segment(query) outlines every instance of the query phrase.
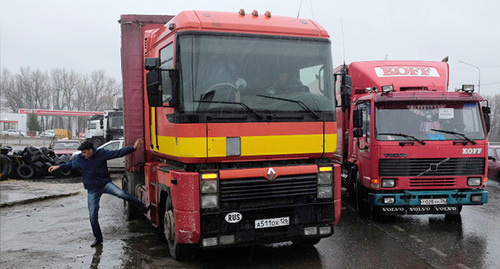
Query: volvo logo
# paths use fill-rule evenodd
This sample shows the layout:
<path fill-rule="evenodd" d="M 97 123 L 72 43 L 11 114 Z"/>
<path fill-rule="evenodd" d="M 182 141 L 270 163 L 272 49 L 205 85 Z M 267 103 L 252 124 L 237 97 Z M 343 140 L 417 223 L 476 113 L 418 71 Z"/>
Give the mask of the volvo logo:
<path fill-rule="evenodd" d="M 273 181 L 275 179 L 276 175 L 276 173 L 274 169 L 273 168 L 269 168 L 267 172 L 267 178 L 269 181 Z"/>

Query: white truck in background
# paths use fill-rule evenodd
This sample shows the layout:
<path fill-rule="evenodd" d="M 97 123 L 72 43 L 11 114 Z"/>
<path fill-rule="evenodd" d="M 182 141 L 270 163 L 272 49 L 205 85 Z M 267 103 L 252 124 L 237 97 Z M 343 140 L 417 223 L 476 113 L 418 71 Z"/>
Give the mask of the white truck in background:
<path fill-rule="evenodd" d="M 100 146 L 106 142 L 123 137 L 123 100 L 121 95 L 114 95 L 113 98 L 113 110 L 107 110 L 102 114 L 96 114 L 89 119 L 86 132 L 85 133 L 85 139 L 92 142 L 96 148 Z"/>

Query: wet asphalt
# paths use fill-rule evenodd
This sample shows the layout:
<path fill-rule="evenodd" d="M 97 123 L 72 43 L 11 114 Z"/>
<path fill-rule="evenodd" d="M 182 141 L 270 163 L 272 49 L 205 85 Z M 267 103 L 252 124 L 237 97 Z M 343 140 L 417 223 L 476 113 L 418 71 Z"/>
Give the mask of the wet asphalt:
<path fill-rule="evenodd" d="M 127 220 L 123 212 L 123 201 L 112 196 L 102 195 L 99 219 L 104 236 L 104 244 L 96 248 L 89 247 L 93 239 L 88 218 L 86 193 L 78 177 L 69 179 L 11 180 L 0 182 L 0 268 L 308 268 L 500 268 L 500 232 L 498 228 L 500 204 L 500 187 L 497 181 L 489 180 L 487 188 L 491 197 L 487 205 L 464 207 L 460 218 L 448 219 L 441 215 L 435 215 L 363 218 L 357 215 L 348 203 L 344 204 L 340 221 L 335 228 L 335 234 L 311 248 L 298 248 L 287 242 L 263 246 L 209 250 L 204 250 L 189 261 L 175 261 L 169 256 L 166 243 L 146 219 Z M 120 174 L 114 174 L 115 182 L 119 185 Z"/>

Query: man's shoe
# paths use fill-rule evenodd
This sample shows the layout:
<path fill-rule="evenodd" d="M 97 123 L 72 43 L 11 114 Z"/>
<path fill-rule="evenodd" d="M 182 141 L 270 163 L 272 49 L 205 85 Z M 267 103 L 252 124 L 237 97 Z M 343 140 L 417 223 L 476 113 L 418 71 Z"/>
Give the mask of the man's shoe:
<path fill-rule="evenodd" d="M 95 247 L 103 243 L 103 241 L 101 238 L 100 240 L 96 239 L 91 245 L 91 247 Z"/>
<path fill-rule="evenodd" d="M 147 214 L 150 210 L 152 206 L 150 203 L 149 205 L 143 208 L 142 212 L 143 214 Z"/>

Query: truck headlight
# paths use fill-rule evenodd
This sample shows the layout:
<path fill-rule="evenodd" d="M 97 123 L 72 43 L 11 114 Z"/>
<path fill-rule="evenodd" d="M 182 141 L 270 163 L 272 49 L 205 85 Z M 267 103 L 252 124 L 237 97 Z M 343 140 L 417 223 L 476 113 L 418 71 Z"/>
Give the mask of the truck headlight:
<path fill-rule="evenodd" d="M 468 178 L 467 182 L 468 186 L 480 186 L 482 183 L 482 178 L 480 177 L 472 177 Z"/>
<path fill-rule="evenodd" d="M 333 181 L 333 173 L 329 172 L 320 172 L 322 173 L 318 173 L 318 184 L 321 185 L 332 185 Z"/>
<path fill-rule="evenodd" d="M 207 209 L 218 208 L 218 195 L 202 195 L 201 198 L 201 208 L 203 209 Z"/>
<path fill-rule="evenodd" d="M 333 196 L 333 191 L 332 186 L 318 186 L 318 189 L 317 198 L 321 199 L 332 198 Z"/>
<path fill-rule="evenodd" d="M 216 180 L 203 180 L 203 178 L 200 182 L 200 192 L 203 194 L 210 194 L 217 193 L 218 191 L 218 181 Z"/>
<path fill-rule="evenodd" d="M 395 186 L 395 179 L 382 179 L 382 188 L 394 188 Z"/>

